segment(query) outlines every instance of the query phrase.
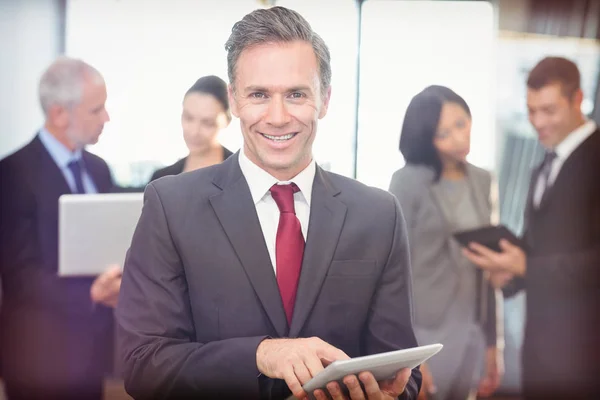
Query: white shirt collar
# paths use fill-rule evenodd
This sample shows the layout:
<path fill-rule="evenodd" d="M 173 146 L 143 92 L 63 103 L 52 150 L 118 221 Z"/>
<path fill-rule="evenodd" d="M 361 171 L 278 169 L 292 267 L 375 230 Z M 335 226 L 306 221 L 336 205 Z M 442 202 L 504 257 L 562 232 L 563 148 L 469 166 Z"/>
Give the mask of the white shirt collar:
<path fill-rule="evenodd" d="M 295 183 L 304 197 L 309 207 L 311 203 L 312 188 L 316 171 L 316 164 L 314 158 L 305 169 L 289 181 L 280 181 L 255 164 L 246 156 L 243 147 L 239 153 L 239 164 L 243 174 L 248 184 L 254 203 L 260 202 L 274 184 L 287 184 L 291 182 Z"/>
<path fill-rule="evenodd" d="M 596 129 L 596 124 L 593 120 L 589 120 L 569 134 L 563 141 L 556 146 L 554 150 L 559 158 L 564 160 L 569 157 L 573 151 L 591 135 Z"/>
<path fill-rule="evenodd" d="M 72 152 L 44 127 L 42 127 L 39 132 L 39 138 L 40 140 L 55 162 L 60 168 L 66 168 L 71 161 L 82 159 L 82 152 L 80 148 Z"/>

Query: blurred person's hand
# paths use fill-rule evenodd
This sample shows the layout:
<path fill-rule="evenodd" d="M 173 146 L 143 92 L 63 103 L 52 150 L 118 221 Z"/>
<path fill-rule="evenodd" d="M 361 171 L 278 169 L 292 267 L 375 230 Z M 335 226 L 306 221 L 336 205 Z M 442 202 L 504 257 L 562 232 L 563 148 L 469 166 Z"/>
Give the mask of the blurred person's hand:
<path fill-rule="evenodd" d="M 116 307 L 118 300 L 122 276 L 122 268 L 118 265 L 110 265 L 107 270 L 96 278 L 93 283 L 90 290 L 90 296 L 93 302 L 105 305 L 112 308 Z"/>
<path fill-rule="evenodd" d="M 502 356 L 499 355 L 497 347 L 489 347 L 486 351 L 486 359 L 485 374 L 479 385 L 478 392 L 478 396 L 485 397 L 489 397 L 496 391 L 500 384 L 504 371 L 504 366 Z"/>
<path fill-rule="evenodd" d="M 517 276 L 521 276 L 525 275 L 526 267 L 526 256 L 524 252 L 521 248 L 510 243 L 509 241 L 502 239 L 499 243 L 502 252 L 497 252 L 477 243 L 470 243 L 468 248 L 463 248 L 463 254 L 472 262 L 482 269 L 492 272 L 507 272 Z"/>
<path fill-rule="evenodd" d="M 429 399 L 431 395 L 435 394 L 437 390 L 435 386 L 433 378 L 431 373 L 426 362 L 420 365 L 420 369 L 422 376 L 422 382 L 421 389 L 418 396 L 418 400 L 425 400 Z"/>
<path fill-rule="evenodd" d="M 498 271 L 496 272 L 491 272 L 489 278 L 489 280 L 492 286 L 497 289 L 501 289 L 505 287 L 514 277 L 513 273 L 502 271 Z"/>

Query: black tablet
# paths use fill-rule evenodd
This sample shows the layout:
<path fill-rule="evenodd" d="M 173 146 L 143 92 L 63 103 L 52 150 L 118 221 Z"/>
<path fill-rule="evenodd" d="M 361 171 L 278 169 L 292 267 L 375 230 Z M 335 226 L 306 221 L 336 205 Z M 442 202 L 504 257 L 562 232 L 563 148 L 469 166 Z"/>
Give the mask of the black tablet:
<path fill-rule="evenodd" d="M 478 243 L 500 253 L 499 241 L 504 238 L 512 244 L 524 248 L 523 242 L 512 233 L 509 229 L 502 225 L 498 226 L 488 226 L 467 231 L 455 232 L 453 235 L 458 242 L 464 247 L 468 247 L 469 243 L 473 242 Z"/>

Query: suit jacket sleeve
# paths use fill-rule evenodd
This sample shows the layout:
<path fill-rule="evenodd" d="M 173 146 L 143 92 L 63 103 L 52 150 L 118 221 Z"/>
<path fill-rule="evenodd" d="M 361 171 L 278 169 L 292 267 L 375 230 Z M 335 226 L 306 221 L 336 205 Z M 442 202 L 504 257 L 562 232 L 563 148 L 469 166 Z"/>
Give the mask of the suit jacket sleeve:
<path fill-rule="evenodd" d="M 127 256 L 117 314 L 120 355 L 124 363 L 125 385 L 128 392 L 137 399 L 144 398 L 180 398 L 193 394 L 217 398 L 227 398 L 235 395 L 239 398 L 253 398 L 258 396 L 259 389 L 256 350 L 259 344 L 265 337 L 246 337 L 201 343 L 197 341 L 189 300 L 187 284 L 182 261 L 170 234 L 168 224 L 160 197 L 152 183 L 146 187 L 143 210 Z"/>
<path fill-rule="evenodd" d="M 406 226 L 397 198 L 391 197 L 393 201 L 392 215 L 396 218 L 391 235 L 392 239 L 390 251 L 372 304 L 368 323 L 366 329 L 366 354 L 373 354 L 403 348 L 414 347 L 418 345 L 413 331 L 412 286 L 409 251 L 406 230 Z M 415 368 L 403 394 L 399 399 L 416 399 L 421 385 L 421 374 L 419 369 Z"/>
<path fill-rule="evenodd" d="M 401 208 L 408 230 L 410 231 L 414 225 L 416 216 L 416 208 L 418 204 L 417 197 L 415 193 L 415 185 L 405 179 L 400 169 L 393 175 L 390 183 L 389 192 L 393 194 L 398 200 L 401 206 Z"/>

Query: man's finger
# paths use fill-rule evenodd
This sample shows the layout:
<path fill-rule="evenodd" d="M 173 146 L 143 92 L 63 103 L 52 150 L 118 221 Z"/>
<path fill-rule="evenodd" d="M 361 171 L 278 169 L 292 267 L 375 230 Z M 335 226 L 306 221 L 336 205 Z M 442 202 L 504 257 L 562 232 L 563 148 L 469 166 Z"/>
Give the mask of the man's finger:
<path fill-rule="evenodd" d="M 331 382 L 327 384 L 327 389 L 333 400 L 346 400 L 346 398 L 343 393 L 341 389 L 339 384 L 336 382 Z"/>
<path fill-rule="evenodd" d="M 381 398 L 381 390 L 379 384 L 374 377 L 371 372 L 362 372 L 359 376 L 360 381 L 363 383 L 366 395 L 369 400 L 375 400 Z"/>
<path fill-rule="evenodd" d="M 308 369 L 305 365 L 300 363 L 293 366 L 294 372 L 299 381 L 302 386 L 312 379 L 312 375 L 310 373 Z"/>
<path fill-rule="evenodd" d="M 518 250 L 519 248 L 518 246 L 514 245 L 507 240 L 505 239 L 501 239 L 499 243 L 500 248 L 504 251 L 508 252 L 512 252 Z"/>
<path fill-rule="evenodd" d="M 105 272 L 105 274 L 111 277 L 115 277 L 123 275 L 122 274 L 122 270 L 120 266 L 116 264 L 112 264 L 110 265 L 109 265 Z"/>
<path fill-rule="evenodd" d="M 328 400 L 328 397 L 323 390 L 319 389 L 318 389 L 314 391 L 313 394 L 317 400 Z"/>
<path fill-rule="evenodd" d="M 331 345 L 328 344 L 317 350 L 317 354 L 320 359 L 324 359 L 331 362 L 339 360 L 346 360 L 350 358 L 346 353 L 339 349 Z"/>
<path fill-rule="evenodd" d="M 489 259 L 485 257 L 471 251 L 467 249 L 463 249 L 463 255 L 473 263 L 480 267 L 484 269 L 490 269 L 492 265 Z"/>
<path fill-rule="evenodd" d="M 323 364 L 319 358 L 313 355 L 307 357 L 304 361 L 306 367 L 312 378 L 313 377 L 315 376 L 324 369 Z"/>
<path fill-rule="evenodd" d="M 283 372 L 283 377 L 288 387 L 292 393 L 296 398 L 300 399 L 305 398 L 306 394 L 302 388 L 302 386 L 298 380 L 295 373 L 292 365 L 288 365 Z"/>
<path fill-rule="evenodd" d="M 489 258 L 492 259 L 500 253 L 498 253 L 492 250 L 487 247 L 475 242 L 473 242 L 469 244 L 469 249 L 481 255 Z"/>
<path fill-rule="evenodd" d="M 349 375 L 343 378 L 343 382 L 347 387 L 349 391 L 350 398 L 353 400 L 365 400 L 365 398 L 363 390 L 358 379 L 355 375 Z"/>
<path fill-rule="evenodd" d="M 403 393 L 409 380 L 411 376 L 411 369 L 405 368 L 396 373 L 396 375 L 394 379 L 390 381 L 385 381 L 380 384 L 380 388 L 383 393 L 387 394 L 392 397 L 397 397 Z"/>

